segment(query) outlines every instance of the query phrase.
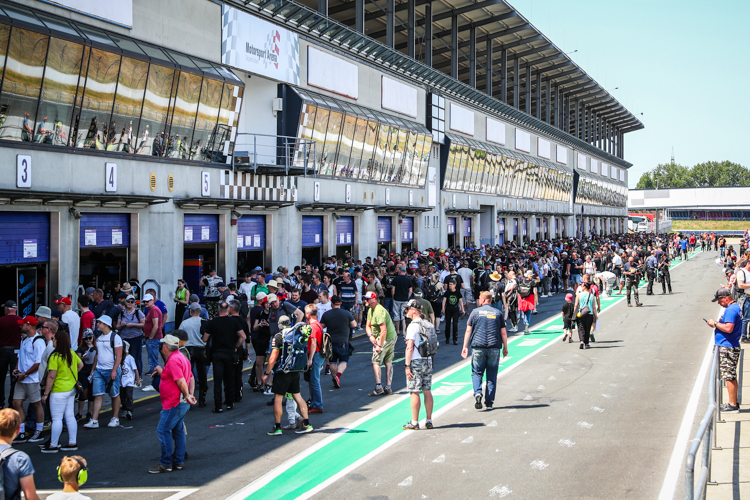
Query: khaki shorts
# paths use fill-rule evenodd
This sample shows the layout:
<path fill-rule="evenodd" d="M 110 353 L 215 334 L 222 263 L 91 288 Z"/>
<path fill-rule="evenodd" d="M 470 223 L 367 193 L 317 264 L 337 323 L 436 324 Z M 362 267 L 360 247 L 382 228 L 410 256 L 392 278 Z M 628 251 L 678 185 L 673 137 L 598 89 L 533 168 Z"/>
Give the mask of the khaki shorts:
<path fill-rule="evenodd" d="M 13 398 L 15 400 L 24 400 L 28 399 L 30 403 L 35 403 L 41 401 L 41 392 L 39 383 L 27 383 L 17 382 L 15 386 Z"/>
<path fill-rule="evenodd" d="M 719 362 L 720 366 L 719 368 L 721 380 L 737 380 L 737 366 L 741 351 L 740 347 L 722 347 L 720 349 Z"/>
<path fill-rule="evenodd" d="M 393 361 L 395 348 L 396 338 L 390 340 L 386 340 L 380 353 L 376 352 L 373 347 L 372 364 L 380 365 L 386 363 L 390 363 Z"/>

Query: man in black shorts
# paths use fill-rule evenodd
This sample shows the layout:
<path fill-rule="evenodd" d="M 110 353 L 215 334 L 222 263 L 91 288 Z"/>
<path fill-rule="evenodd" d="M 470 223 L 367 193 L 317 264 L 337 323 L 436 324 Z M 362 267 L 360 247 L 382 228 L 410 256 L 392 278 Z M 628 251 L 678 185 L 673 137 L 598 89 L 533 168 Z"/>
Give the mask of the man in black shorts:
<path fill-rule="evenodd" d="M 337 296 L 333 296 L 331 299 L 332 308 L 324 313 L 320 320 L 321 324 L 327 331 L 331 338 L 332 348 L 332 356 L 329 361 L 329 365 L 331 372 L 332 380 L 334 388 L 340 388 L 341 378 L 347 366 L 350 357 L 349 342 L 349 330 L 356 326 L 356 321 L 351 313 L 341 308 L 341 299 Z"/>
<path fill-rule="evenodd" d="M 307 404 L 300 394 L 300 372 L 295 372 L 285 373 L 282 371 L 277 371 L 273 377 L 272 390 L 275 396 L 273 405 L 275 422 L 274 428 L 267 434 L 271 436 L 278 436 L 282 435 L 281 421 L 282 415 L 282 403 L 286 395 L 291 394 L 296 403 L 303 418 L 301 427 L 294 432 L 299 434 L 312 432 L 313 428 L 308 419 L 308 415 Z M 282 352 L 284 345 L 284 333 L 288 330 L 283 330 L 273 336 L 271 347 L 272 351 L 268 363 L 268 365 L 263 375 L 263 382 L 265 383 Z M 288 325 L 290 322 L 289 317 L 283 316 L 277 321 L 281 325 Z"/>

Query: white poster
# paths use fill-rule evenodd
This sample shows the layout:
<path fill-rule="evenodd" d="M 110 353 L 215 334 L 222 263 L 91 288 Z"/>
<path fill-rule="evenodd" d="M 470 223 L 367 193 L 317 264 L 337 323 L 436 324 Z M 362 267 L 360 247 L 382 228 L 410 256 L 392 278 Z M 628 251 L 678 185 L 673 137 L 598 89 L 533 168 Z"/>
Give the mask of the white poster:
<path fill-rule="evenodd" d="M 261 246 L 261 240 L 260 235 L 254 235 L 253 243 L 253 247 L 256 248 L 260 248 Z"/>
<path fill-rule="evenodd" d="M 531 151 L 530 142 L 531 137 L 529 133 L 520 129 L 516 128 L 515 133 L 515 149 L 522 151 L 527 153 Z"/>
<path fill-rule="evenodd" d="M 381 240 L 385 238 L 385 236 L 384 229 L 380 229 L 379 232 L 379 237 Z"/>
<path fill-rule="evenodd" d="M 351 233 L 346 233 L 346 243 L 349 244 L 351 243 Z"/>
<path fill-rule="evenodd" d="M 300 84 L 299 71 L 299 38 L 297 34 L 240 10 L 224 5 L 222 19 L 222 63 L 277 80 L 296 85 Z"/>
<path fill-rule="evenodd" d="M 345 235 L 344 233 L 340 233 L 339 238 L 339 244 L 344 244 L 345 242 Z"/>
<path fill-rule="evenodd" d="M 548 141 L 538 137 L 537 152 L 538 156 L 547 159 L 551 159 L 551 143 Z"/>
<path fill-rule="evenodd" d="M 184 228 L 184 241 L 193 241 L 193 228 L 188 226 Z"/>
<path fill-rule="evenodd" d="M 123 243 L 123 235 L 122 228 L 112 228 L 112 233 L 111 237 L 112 241 L 112 245 L 122 245 Z"/>
<path fill-rule="evenodd" d="M 450 105 L 450 129 L 469 135 L 473 136 L 475 130 L 474 125 L 474 113 L 472 110 L 463 107 L 451 102 Z"/>
<path fill-rule="evenodd" d="M 37 239 L 23 239 L 23 257 L 28 259 L 29 258 L 37 258 Z"/>
<path fill-rule="evenodd" d="M 314 241 L 316 243 L 320 243 L 320 234 L 315 234 Z"/>
<path fill-rule="evenodd" d="M 417 119 L 417 106 L 418 96 L 417 89 L 392 78 L 383 75 L 381 78 L 381 108 L 394 111 Z"/>
<path fill-rule="evenodd" d="M 556 145 L 556 161 L 559 163 L 567 165 L 568 161 L 568 149 L 560 145 Z"/>
<path fill-rule="evenodd" d="M 132 0 L 123 0 L 103 2 L 95 0 L 40 0 L 45 3 L 49 3 L 57 5 L 65 9 L 78 12 L 115 24 L 127 27 L 133 27 L 133 11 Z"/>
<path fill-rule="evenodd" d="M 242 235 L 238 235 L 237 240 L 237 248 L 243 248 L 244 244 L 244 239 Z"/>
<path fill-rule="evenodd" d="M 87 246 L 96 246 L 97 244 L 97 239 L 96 230 L 95 228 L 93 229 L 85 229 L 84 238 L 84 245 Z"/>
<path fill-rule="evenodd" d="M 245 239 L 244 246 L 248 247 L 252 247 L 253 245 L 253 237 L 251 236 L 245 236 Z"/>
<path fill-rule="evenodd" d="M 505 145 L 506 139 L 506 129 L 505 124 L 497 120 L 487 117 L 486 122 L 486 137 L 489 142 L 493 142 L 498 144 Z"/>
<path fill-rule="evenodd" d="M 201 240 L 205 241 L 210 239 L 210 226 L 201 226 Z"/>
<path fill-rule="evenodd" d="M 409 238 L 412 239 L 413 239 L 413 232 L 409 232 Z"/>
<path fill-rule="evenodd" d="M 344 59 L 308 45 L 307 60 L 307 80 L 308 85 L 330 91 L 356 100 L 358 96 L 358 66 Z"/>

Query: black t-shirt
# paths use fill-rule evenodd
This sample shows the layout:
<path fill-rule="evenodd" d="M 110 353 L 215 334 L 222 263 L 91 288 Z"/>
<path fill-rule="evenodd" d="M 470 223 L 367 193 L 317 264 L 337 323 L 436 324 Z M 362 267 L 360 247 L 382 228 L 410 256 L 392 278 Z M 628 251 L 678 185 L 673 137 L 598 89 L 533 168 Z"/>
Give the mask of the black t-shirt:
<path fill-rule="evenodd" d="M 462 287 L 463 281 L 463 280 L 460 275 L 456 273 L 457 274 L 450 274 L 445 277 L 443 281 L 444 284 L 447 285 L 452 281 L 456 283 L 456 289 L 459 294 Z"/>
<path fill-rule="evenodd" d="M 571 269 L 571 275 L 581 274 L 581 269 L 577 266 L 582 266 L 584 262 L 580 259 L 576 259 L 576 260 L 572 262 Z"/>
<path fill-rule="evenodd" d="M 235 317 L 229 316 L 220 316 L 211 320 L 206 323 L 204 331 L 210 335 L 211 347 L 213 351 L 224 350 L 234 351 L 239 337 L 237 333 L 241 328 L 239 323 Z"/>
<path fill-rule="evenodd" d="M 569 258 L 566 257 L 563 261 L 562 264 L 562 273 L 565 274 L 573 274 L 573 261 Z M 569 264 L 571 268 L 569 271 L 568 266 Z"/>
<path fill-rule="evenodd" d="M 394 278 L 392 282 L 393 286 L 393 300 L 401 302 L 408 300 L 409 294 L 409 288 L 412 288 L 414 286 L 412 280 L 408 277 L 404 275 L 399 275 Z"/>
<path fill-rule="evenodd" d="M 574 316 L 574 311 L 575 307 L 573 302 L 567 302 L 567 301 L 563 304 L 562 308 L 562 312 L 565 319 L 572 320 Z"/>
<path fill-rule="evenodd" d="M 239 330 L 240 328 L 245 334 L 246 338 L 246 342 L 249 342 L 251 337 L 250 338 L 250 333 L 249 326 L 245 317 L 242 317 L 242 315 L 238 315 L 236 316 L 231 316 L 238 322 L 239 326 Z"/>
<path fill-rule="evenodd" d="M 250 334 L 252 339 L 257 340 L 260 336 L 260 332 L 252 331 L 252 327 L 255 323 L 256 319 L 259 319 L 259 315 L 264 311 L 264 306 L 254 306 L 250 311 L 249 315 L 250 319 L 249 325 L 251 329 L 251 333 Z M 259 330 L 267 329 L 269 327 L 260 327 Z M 265 335 L 271 335 L 268 331 Z M 266 315 L 265 319 L 267 319 L 267 313 Z"/>
<path fill-rule="evenodd" d="M 308 304 L 313 303 L 317 300 L 318 300 L 318 293 L 310 287 L 310 291 L 302 292 L 300 296 L 300 300 L 303 301 Z"/>
<path fill-rule="evenodd" d="M 461 293 L 457 290 L 452 292 L 447 290 L 443 295 L 446 300 L 446 309 L 454 310 L 459 308 L 459 301 L 461 298 Z"/>
<path fill-rule="evenodd" d="M 392 283 L 395 275 L 390 274 L 386 274 L 381 281 L 381 284 L 384 290 L 384 298 L 393 298 L 393 292 Z"/>
<path fill-rule="evenodd" d="M 256 338 L 260 340 L 266 340 L 270 339 L 271 334 L 269 324 L 264 326 L 259 326 L 258 331 L 256 334 Z M 265 320 L 267 322 L 269 321 L 270 311 L 266 311 L 261 305 L 261 310 L 257 314 L 256 318 L 259 323 Z"/>
<path fill-rule="evenodd" d="M 354 321 L 354 317 L 349 311 L 336 307 L 325 312 L 321 318 L 321 322 L 331 337 L 331 342 L 334 344 L 348 343 L 351 322 Z"/>
<path fill-rule="evenodd" d="M 299 309 L 304 312 L 304 308 L 308 305 L 308 302 L 304 301 L 301 298 L 299 302 L 294 302 L 290 300 L 287 300 L 287 304 L 288 303 Z"/>

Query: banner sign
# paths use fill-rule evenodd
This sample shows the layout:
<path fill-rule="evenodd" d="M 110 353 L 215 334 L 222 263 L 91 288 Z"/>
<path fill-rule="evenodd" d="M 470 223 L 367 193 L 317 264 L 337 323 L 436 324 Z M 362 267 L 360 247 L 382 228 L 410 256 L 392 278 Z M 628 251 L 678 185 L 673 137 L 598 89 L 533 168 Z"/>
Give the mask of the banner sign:
<path fill-rule="evenodd" d="M 132 0 L 107 1 L 103 2 L 98 0 L 39 0 L 45 3 L 51 4 L 115 24 L 130 28 L 133 27 L 133 11 Z"/>

